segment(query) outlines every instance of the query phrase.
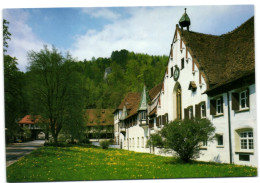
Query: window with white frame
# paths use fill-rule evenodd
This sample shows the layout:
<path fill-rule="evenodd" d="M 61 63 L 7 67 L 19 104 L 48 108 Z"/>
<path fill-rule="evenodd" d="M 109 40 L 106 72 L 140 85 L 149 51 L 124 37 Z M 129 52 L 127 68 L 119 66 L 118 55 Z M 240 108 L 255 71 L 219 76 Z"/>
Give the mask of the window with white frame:
<path fill-rule="evenodd" d="M 205 140 L 202 142 L 202 146 L 205 147 L 207 146 L 207 140 Z"/>
<path fill-rule="evenodd" d="M 141 119 L 144 120 L 146 119 L 146 111 L 142 111 L 141 114 Z"/>
<path fill-rule="evenodd" d="M 222 114 L 223 112 L 222 104 L 223 106 L 221 98 L 218 98 L 216 101 L 216 113 L 218 114 Z"/>
<path fill-rule="evenodd" d="M 135 147 L 135 142 L 133 137 L 132 140 L 132 147 Z"/>
<path fill-rule="evenodd" d="M 137 137 L 137 148 L 139 148 L 139 137 Z"/>
<path fill-rule="evenodd" d="M 246 109 L 250 106 L 247 106 L 248 101 L 246 100 L 248 100 L 247 95 L 248 97 L 247 90 L 241 92 L 239 93 L 239 97 L 240 101 L 239 99 L 240 109 Z"/>
<path fill-rule="evenodd" d="M 142 137 L 142 142 L 141 143 L 143 149 L 144 147 L 144 137 Z"/>
<path fill-rule="evenodd" d="M 218 146 L 223 146 L 224 145 L 223 140 L 223 135 L 219 134 L 216 136 L 217 138 L 216 137 L 217 143 Z"/>
<path fill-rule="evenodd" d="M 206 108 L 205 103 L 201 103 L 200 105 L 201 111 L 201 118 L 206 118 Z"/>
<path fill-rule="evenodd" d="M 252 131 L 247 131 L 243 132 L 240 132 L 239 137 L 240 135 L 240 149 L 243 150 L 253 150 L 254 148 L 253 133 Z"/>

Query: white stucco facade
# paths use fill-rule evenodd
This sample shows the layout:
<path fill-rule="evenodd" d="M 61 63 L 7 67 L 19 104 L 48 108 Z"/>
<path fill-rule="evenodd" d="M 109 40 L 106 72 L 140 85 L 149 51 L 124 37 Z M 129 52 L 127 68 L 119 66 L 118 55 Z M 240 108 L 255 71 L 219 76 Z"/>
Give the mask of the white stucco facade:
<path fill-rule="evenodd" d="M 200 117 L 209 119 L 213 124 L 216 129 L 215 134 L 218 136 L 212 141 L 208 142 L 201 147 L 201 154 L 198 160 L 203 161 L 207 161 L 223 163 L 231 163 L 243 165 L 255 166 L 256 167 L 258 163 L 257 140 L 256 109 L 256 95 L 254 82 L 245 83 L 237 81 L 232 88 L 224 92 L 213 93 L 209 94 L 207 91 L 209 87 L 207 81 L 204 71 L 200 70 L 189 50 L 183 41 L 179 31 L 176 29 L 173 41 L 170 48 L 170 54 L 167 69 L 163 81 L 162 88 L 158 94 L 151 102 L 147 112 L 147 115 L 156 107 L 156 117 L 150 117 L 149 116 L 150 124 L 142 125 L 139 116 L 137 116 L 135 125 L 125 128 L 125 133 L 116 132 L 115 137 L 119 133 L 119 137 L 122 144 L 122 148 L 139 152 L 143 152 L 159 154 L 160 149 L 156 148 L 154 153 L 150 148 L 146 148 L 146 143 L 150 135 L 162 129 L 162 123 L 158 125 L 155 118 L 167 115 L 167 122 L 170 122 L 178 118 L 183 119 L 188 116 L 197 117 L 196 107 L 200 106 Z M 239 108 L 235 109 L 234 97 L 238 96 L 236 104 Z M 179 70 L 179 74 L 175 74 L 175 70 Z M 179 107 L 182 112 L 177 112 Z M 115 125 L 119 121 L 115 119 Z"/>

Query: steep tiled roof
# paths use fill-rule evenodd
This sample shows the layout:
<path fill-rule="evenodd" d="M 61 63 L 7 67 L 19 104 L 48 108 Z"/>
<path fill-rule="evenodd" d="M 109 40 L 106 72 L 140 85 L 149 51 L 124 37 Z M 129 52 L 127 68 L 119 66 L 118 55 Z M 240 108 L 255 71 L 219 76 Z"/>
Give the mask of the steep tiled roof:
<path fill-rule="evenodd" d="M 152 88 L 149 92 L 149 96 L 151 100 L 151 101 L 155 98 L 162 88 L 162 83 L 159 84 Z"/>
<path fill-rule="evenodd" d="M 130 92 L 128 93 L 127 93 L 125 97 L 122 101 L 120 105 L 119 105 L 117 109 L 122 110 L 125 105 L 126 107 L 127 111 L 128 110 L 132 108 L 133 106 L 134 105 L 139 102 L 136 101 L 140 99 L 140 93 L 134 92 Z"/>
<path fill-rule="evenodd" d="M 38 122 L 39 122 L 40 118 L 40 116 L 38 115 L 32 117 L 29 115 L 25 115 L 27 116 L 23 116 L 25 117 L 23 118 L 17 123 L 22 124 L 34 124 Z"/>
<path fill-rule="evenodd" d="M 85 113 L 85 117 L 87 125 L 88 126 L 95 126 L 99 124 L 99 125 L 104 126 L 109 125 L 113 125 L 114 123 L 113 114 L 112 116 L 113 109 L 87 109 Z"/>
<path fill-rule="evenodd" d="M 249 74 L 254 72 L 255 66 L 254 38 L 254 37 L 254 16 L 247 21 L 239 27 L 231 32 L 220 36 L 209 35 L 188 31 L 180 30 L 177 25 L 177 29 L 181 34 L 184 42 L 188 47 L 188 49 L 199 68 L 205 73 L 207 82 L 209 88 L 215 85 L 219 85 L 220 86 L 233 79 L 245 76 Z"/>
<path fill-rule="evenodd" d="M 134 115 L 137 114 L 138 110 L 141 97 L 139 95 L 139 97 L 134 104 L 128 113 L 127 118 L 125 119 L 129 118 Z"/>

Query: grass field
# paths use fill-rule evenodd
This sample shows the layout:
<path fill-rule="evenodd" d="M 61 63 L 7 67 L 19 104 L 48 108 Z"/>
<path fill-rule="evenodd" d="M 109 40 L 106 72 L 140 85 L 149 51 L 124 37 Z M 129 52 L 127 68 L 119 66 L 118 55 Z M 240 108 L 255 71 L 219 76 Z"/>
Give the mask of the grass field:
<path fill-rule="evenodd" d="M 142 153 L 137 153 L 124 150 L 111 149 L 105 150 L 98 148 L 94 148 L 76 147 L 42 147 L 35 151 L 29 155 L 22 158 L 17 162 L 7 168 L 7 181 L 13 182 L 30 181 L 68 181 L 85 180 L 138 179 L 178 178 L 213 177 L 232 177 L 255 176 L 257 175 L 257 169 L 250 167 L 234 165 L 229 165 L 210 163 L 204 163 L 196 162 L 188 164 L 179 163 L 177 160 L 170 157 L 165 157 Z"/>

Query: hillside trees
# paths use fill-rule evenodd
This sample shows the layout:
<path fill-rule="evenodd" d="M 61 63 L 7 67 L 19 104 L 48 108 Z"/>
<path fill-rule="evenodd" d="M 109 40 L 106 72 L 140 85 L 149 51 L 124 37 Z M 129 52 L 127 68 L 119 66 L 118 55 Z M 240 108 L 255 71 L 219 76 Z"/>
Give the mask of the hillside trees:
<path fill-rule="evenodd" d="M 50 131 L 55 143 L 57 142 L 58 135 L 62 128 L 67 125 L 68 119 L 82 120 L 78 117 L 82 115 L 82 109 L 81 102 L 76 102 L 82 97 L 81 92 L 74 92 L 77 91 L 81 91 L 80 84 L 77 82 L 80 82 L 73 72 L 75 71 L 71 65 L 73 61 L 72 57 L 68 53 L 65 57 L 54 48 L 51 50 L 49 50 L 46 45 L 41 51 L 37 52 L 32 51 L 28 53 L 28 58 L 30 62 L 29 70 L 30 72 L 30 83 L 28 86 L 31 92 L 30 99 L 32 108 L 31 109 L 36 113 L 40 115 L 44 118 L 49 120 L 50 126 Z M 82 123 L 69 120 L 71 126 Z M 75 103 L 72 101 L 75 100 Z M 71 133 L 74 135 L 74 132 Z"/>

